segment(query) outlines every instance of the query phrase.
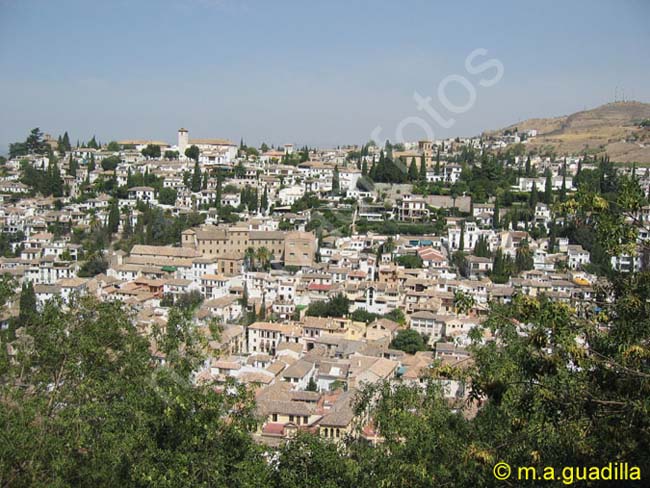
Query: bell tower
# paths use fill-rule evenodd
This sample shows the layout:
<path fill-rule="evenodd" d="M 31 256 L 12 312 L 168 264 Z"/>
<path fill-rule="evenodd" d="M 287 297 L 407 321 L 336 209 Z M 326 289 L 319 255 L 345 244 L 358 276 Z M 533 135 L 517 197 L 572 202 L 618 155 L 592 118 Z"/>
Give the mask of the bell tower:
<path fill-rule="evenodd" d="M 189 145 L 189 134 L 188 130 L 184 128 L 180 128 L 178 131 L 178 145 L 180 156 L 184 156 L 185 152 Z"/>

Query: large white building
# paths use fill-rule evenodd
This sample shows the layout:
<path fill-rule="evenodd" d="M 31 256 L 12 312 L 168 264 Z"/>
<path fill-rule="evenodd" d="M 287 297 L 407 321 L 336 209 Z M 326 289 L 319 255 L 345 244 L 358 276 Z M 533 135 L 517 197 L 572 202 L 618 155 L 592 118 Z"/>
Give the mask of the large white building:
<path fill-rule="evenodd" d="M 185 158 L 185 150 L 193 145 L 198 147 L 200 151 L 199 162 L 204 165 L 215 164 L 229 164 L 237 157 L 237 146 L 229 140 L 223 139 L 190 139 L 188 130 L 184 128 L 178 129 L 178 140 L 177 147 L 181 158 Z"/>

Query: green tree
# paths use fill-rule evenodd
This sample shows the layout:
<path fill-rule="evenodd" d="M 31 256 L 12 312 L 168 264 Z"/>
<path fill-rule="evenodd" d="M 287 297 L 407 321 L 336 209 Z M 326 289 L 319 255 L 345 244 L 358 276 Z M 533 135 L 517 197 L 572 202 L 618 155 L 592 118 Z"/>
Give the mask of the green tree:
<path fill-rule="evenodd" d="M 191 183 L 190 187 L 191 191 L 196 193 L 201 190 L 202 180 L 201 175 L 201 171 L 198 160 L 195 160 L 194 169 L 192 174 Z"/>
<path fill-rule="evenodd" d="M 90 158 L 90 160 L 88 164 L 88 172 L 92 172 L 95 171 L 96 167 L 96 163 L 94 153 L 91 153 Z"/>
<path fill-rule="evenodd" d="M 356 468 L 354 461 L 342 455 L 339 447 L 334 443 L 321 440 L 316 436 L 303 433 L 299 433 L 296 438 L 279 449 L 277 469 L 273 470 L 271 486 L 291 488 L 311 487 L 334 488 L 356 486 L 355 479 Z"/>
<path fill-rule="evenodd" d="M 104 171 L 114 171 L 121 162 L 121 158 L 118 156 L 111 156 L 104 158 L 101 162 L 101 166 Z"/>
<path fill-rule="evenodd" d="M 263 270 L 267 270 L 270 268 L 270 264 L 272 257 L 271 252 L 266 247 L 262 246 L 255 251 L 255 259 L 258 266 L 258 269 Z"/>
<path fill-rule="evenodd" d="M 34 128 L 30 133 L 25 142 L 28 153 L 41 154 L 47 154 L 49 146 L 43 139 L 43 135 L 39 128 Z"/>
<path fill-rule="evenodd" d="M 551 223 L 550 230 L 549 229 L 548 251 L 550 254 L 554 253 L 556 248 L 557 230 L 557 225 L 555 219 L 553 219 Z"/>
<path fill-rule="evenodd" d="M 159 159 L 161 156 L 161 150 L 160 146 L 153 144 L 148 144 L 141 152 L 143 156 L 153 159 Z"/>
<path fill-rule="evenodd" d="M 315 392 L 318 391 L 317 383 L 316 382 L 313 377 L 310 377 L 308 384 L 305 389 L 307 391 L 311 391 Z"/>
<path fill-rule="evenodd" d="M 308 308 L 305 314 L 309 316 L 332 317 L 340 317 L 347 316 L 349 312 L 350 301 L 344 294 L 340 293 L 326 301 L 313 302 Z"/>
<path fill-rule="evenodd" d="M 77 175 L 78 167 L 78 163 L 76 159 L 71 157 L 70 160 L 68 167 L 68 174 L 71 176 L 76 177 Z"/>
<path fill-rule="evenodd" d="M 264 214 L 265 213 L 266 213 L 268 209 L 269 205 L 268 192 L 268 187 L 265 185 L 264 189 L 260 203 L 260 208 Z"/>
<path fill-rule="evenodd" d="M 507 282 L 509 280 L 511 272 L 511 259 L 504 255 L 500 247 L 496 250 L 493 262 L 493 268 L 490 274 L 490 276 L 493 282 L 502 284 Z"/>
<path fill-rule="evenodd" d="M 100 147 L 96 139 L 95 135 L 94 134 L 90 141 L 86 144 L 86 147 L 94 149 L 99 149 Z"/>
<path fill-rule="evenodd" d="M 70 139 L 67 131 L 65 131 L 63 136 L 62 139 L 62 146 L 65 152 L 70 152 L 72 148 L 70 141 Z"/>
<path fill-rule="evenodd" d="M 198 147 L 196 145 L 192 145 L 186 149 L 185 152 L 185 156 L 193 160 L 197 163 L 200 155 L 200 151 Z"/>
<path fill-rule="evenodd" d="M 480 257 L 491 257 L 491 253 L 489 248 L 489 244 L 487 238 L 483 236 L 479 236 L 475 244 L 473 252 L 474 255 Z"/>
<path fill-rule="evenodd" d="M 400 265 L 406 268 L 420 268 L 423 266 L 423 262 L 421 258 L 418 254 L 407 254 L 409 255 L 404 255 L 397 257 L 396 262 Z"/>
<path fill-rule="evenodd" d="M 340 181 L 338 165 L 335 165 L 334 172 L 333 170 L 332 185 L 332 194 L 337 196 L 340 192 Z"/>
<path fill-rule="evenodd" d="M 10 159 L 30 154 L 47 154 L 49 150 L 49 146 L 43 139 L 43 134 L 38 127 L 31 130 L 31 131 L 24 142 L 17 142 L 9 144 L 9 155 Z"/>
<path fill-rule="evenodd" d="M 106 272 L 108 268 L 108 263 L 104 257 L 99 253 L 94 253 L 82 264 L 79 271 L 78 276 L 83 277 L 92 277 L 102 273 Z"/>
<path fill-rule="evenodd" d="M 37 314 L 37 305 L 35 291 L 32 283 L 30 281 L 23 283 L 20 296 L 19 305 L 19 322 L 21 326 L 27 326 L 32 324 L 34 318 Z"/>
<path fill-rule="evenodd" d="M 560 191 L 559 198 L 560 202 L 565 202 L 567 198 L 566 178 L 566 175 L 563 175 L 562 184 Z"/>
<path fill-rule="evenodd" d="M 536 207 L 539 200 L 537 187 L 536 186 L 536 182 L 533 182 L 532 188 L 530 193 L 529 202 L 529 207 L 533 212 Z"/>
<path fill-rule="evenodd" d="M 525 238 L 520 244 L 521 245 L 517 248 L 514 265 L 516 275 L 522 271 L 529 270 L 534 268 L 534 263 L 533 256 L 528 244 L 528 242 Z"/>
<path fill-rule="evenodd" d="M 550 169 L 546 169 L 546 173 L 544 197 L 544 203 L 548 205 L 552 204 L 553 200 L 553 196 L 552 177 Z"/>
<path fill-rule="evenodd" d="M 197 309 L 203 301 L 203 295 L 197 290 L 192 290 L 192 291 L 180 294 L 175 301 L 174 305 L 180 309 L 192 311 Z"/>
<path fill-rule="evenodd" d="M 118 232 L 120 220 L 120 212 L 118 202 L 115 198 L 111 203 L 109 210 L 108 221 L 108 231 L 113 234 Z"/>
<path fill-rule="evenodd" d="M 132 216 L 129 210 L 125 213 L 125 221 L 123 229 L 122 238 L 124 239 L 128 239 L 132 237 L 133 233 Z"/>
<path fill-rule="evenodd" d="M 453 302 L 454 306 L 454 312 L 461 314 L 468 314 L 475 305 L 475 301 L 473 297 L 469 294 L 459 290 L 454 292 L 454 298 Z"/>
<path fill-rule="evenodd" d="M 427 168 L 425 156 L 422 156 L 421 159 L 420 165 L 419 178 L 421 182 L 426 182 L 427 180 Z"/>
<path fill-rule="evenodd" d="M 175 205 L 177 197 L 177 191 L 172 188 L 164 187 L 159 190 L 158 196 L 158 200 L 160 204 L 167 205 Z"/>
<path fill-rule="evenodd" d="M 48 178 L 48 189 L 46 194 L 50 194 L 55 197 L 59 197 L 63 196 L 63 182 L 56 158 L 54 156 L 50 162 L 48 166 L 47 176 Z"/>
<path fill-rule="evenodd" d="M 194 384 L 189 377 L 203 360 L 201 352 L 205 341 L 197 335 L 188 314 L 172 308 L 167 326 L 154 331 L 156 343 L 166 358 L 165 365 L 153 366 L 149 340 L 134 327 L 127 311 L 117 302 L 99 302 L 85 297 L 67 312 L 54 303 L 47 304 L 42 314 L 35 317 L 37 327 L 30 328 L 31 340 L 17 340 L 13 345 L 19 353 L 12 362 L 2 361 L 2 391 L 3 405 L 0 414 L 4 433 L 13 440 L 0 444 L 0 479 L 14 486 L 266 486 L 271 472 L 249 434 L 254 428 L 252 396 L 243 388 L 231 383 L 228 394 L 217 393 L 212 385 Z"/>
<path fill-rule="evenodd" d="M 404 330 L 400 330 L 392 341 L 390 345 L 391 348 L 400 350 L 410 354 L 414 354 L 419 351 L 423 351 L 427 349 L 425 342 L 421 334 L 412 329 L 408 329 Z"/>
<path fill-rule="evenodd" d="M 419 178 L 419 173 L 415 159 L 416 158 L 412 158 L 411 161 L 408 172 L 408 176 L 410 181 L 414 182 L 418 180 Z"/>

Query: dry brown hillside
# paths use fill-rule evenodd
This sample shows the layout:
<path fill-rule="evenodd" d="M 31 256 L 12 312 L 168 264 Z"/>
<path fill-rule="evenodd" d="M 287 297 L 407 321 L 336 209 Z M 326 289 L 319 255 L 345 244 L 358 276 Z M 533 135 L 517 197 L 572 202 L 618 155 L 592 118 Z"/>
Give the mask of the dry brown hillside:
<path fill-rule="evenodd" d="M 536 128 L 539 135 L 528 142 L 528 147 L 532 149 L 540 149 L 552 146 L 555 153 L 559 155 L 577 153 L 587 150 L 591 152 L 607 152 L 613 161 L 650 163 L 650 128 L 639 128 L 641 120 L 650 119 L 650 104 L 638 102 L 614 102 L 590 110 L 582 111 L 566 116 L 544 119 L 530 119 L 485 135 L 499 134 L 506 130 L 516 128 L 521 132 Z"/>

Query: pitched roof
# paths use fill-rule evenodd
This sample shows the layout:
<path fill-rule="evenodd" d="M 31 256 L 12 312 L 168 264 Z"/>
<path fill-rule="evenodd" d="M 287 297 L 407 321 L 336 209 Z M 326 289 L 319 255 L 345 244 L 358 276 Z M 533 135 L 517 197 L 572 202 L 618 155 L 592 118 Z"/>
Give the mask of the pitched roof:
<path fill-rule="evenodd" d="M 314 367 L 314 363 L 300 359 L 290 366 L 283 372 L 282 377 L 285 378 L 304 378 Z"/>

